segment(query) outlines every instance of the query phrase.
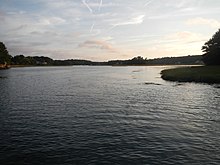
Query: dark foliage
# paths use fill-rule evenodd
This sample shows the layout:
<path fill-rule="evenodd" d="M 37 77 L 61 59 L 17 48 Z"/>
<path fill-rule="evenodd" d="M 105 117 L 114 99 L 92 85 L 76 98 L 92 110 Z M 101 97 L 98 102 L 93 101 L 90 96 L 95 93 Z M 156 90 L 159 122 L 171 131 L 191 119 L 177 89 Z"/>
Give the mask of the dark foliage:
<path fill-rule="evenodd" d="M 187 56 L 177 57 L 168 57 L 152 59 L 146 60 L 148 59 L 143 59 L 143 58 L 139 56 L 129 60 L 119 60 L 107 61 L 108 65 L 191 65 L 202 64 L 202 56 L 200 55 L 189 56 L 191 55 Z"/>
<path fill-rule="evenodd" d="M 102 65 L 117 66 L 136 65 L 187 65 L 202 64 L 202 56 L 197 55 L 193 56 L 173 57 L 169 57 L 153 59 L 147 60 L 140 56 L 127 60 L 114 60 L 106 62 L 95 62 L 87 60 L 74 59 L 62 60 L 54 60 L 48 57 L 42 57 L 44 56 L 38 57 L 39 56 L 29 57 L 31 56 L 26 57 L 23 55 L 17 55 L 12 58 L 12 64 L 15 65 L 30 65 L 34 66 L 36 65 L 45 66 L 43 65 L 52 66 L 62 66 L 81 65 Z"/>
<path fill-rule="evenodd" d="M 144 57 L 138 56 L 131 59 L 127 60 L 116 60 L 108 61 L 107 64 L 110 65 L 146 65 L 147 59 L 142 58 Z"/>
<path fill-rule="evenodd" d="M 34 56 L 33 58 L 37 66 L 38 65 L 53 65 L 54 60 L 48 57 L 40 56 L 41 57 L 37 56 Z"/>
<path fill-rule="evenodd" d="M 34 59 L 31 57 L 26 57 L 23 55 L 16 55 L 18 56 L 14 56 L 12 59 L 12 64 L 17 65 L 34 65 L 35 63 Z"/>
<path fill-rule="evenodd" d="M 204 53 L 203 58 L 203 62 L 207 65 L 220 65 L 220 28 L 212 37 L 209 41 L 206 42 L 202 48 L 202 50 Z"/>
<path fill-rule="evenodd" d="M 188 56 L 176 57 L 166 57 L 154 59 L 147 60 L 147 65 L 191 65 L 202 64 L 202 56 L 200 55 L 195 55 L 191 56 L 189 54 Z"/>
<path fill-rule="evenodd" d="M 11 57 L 8 52 L 6 47 L 3 42 L 0 42 L 0 64 L 10 64 L 11 58 Z"/>
<path fill-rule="evenodd" d="M 12 64 L 15 65 L 53 65 L 53 59 L 52 59 L 48 57 L 42 57 L 44 56 L 38 57 L 39 56 L 29 57 L 31 56 L 26 57 L 23 55 L 16 55 L 18 56 L 14 56 L 12 59 Z"/>

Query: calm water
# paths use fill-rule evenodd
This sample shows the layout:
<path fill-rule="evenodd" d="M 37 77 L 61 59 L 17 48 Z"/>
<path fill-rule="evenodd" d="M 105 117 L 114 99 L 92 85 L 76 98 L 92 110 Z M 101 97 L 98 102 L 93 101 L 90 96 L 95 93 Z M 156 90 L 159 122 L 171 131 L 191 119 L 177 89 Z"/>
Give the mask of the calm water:
<path fill-rule="evenodd" d="M 220 85 L 208 85 L 202 84 L 165 82 L 160 77 L 160 71 L 166 67 L 100 67 L 78 66 L 76 67 L 50 67 L 16 68 L 8 70 L 0 70 L 0 164 L 28 164 L 32 165 L 47 164 L 160 164 L 220 164 Z"/>

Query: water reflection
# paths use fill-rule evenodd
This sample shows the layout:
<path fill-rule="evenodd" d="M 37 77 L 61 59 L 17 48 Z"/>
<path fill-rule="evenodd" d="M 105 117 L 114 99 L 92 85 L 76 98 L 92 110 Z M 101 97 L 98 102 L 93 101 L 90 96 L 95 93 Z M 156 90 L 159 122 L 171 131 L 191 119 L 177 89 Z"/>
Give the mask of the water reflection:
<path fill-rule="evenodd" d="M 6 76 L 7 78 L 0 79 L 0 149 L 0 160 L 5 164 L 101 164 L 151 164 L 218 164 L 220 152 L 220 124 L 219 103 L 220 89 L 215 85 L 167 82 L 160 78 L 160 71 L 166 67 L 78 67 L 51 67 L 21 68 L 11 69 L 5 72 L 0 71 L 0 76 Z"/>

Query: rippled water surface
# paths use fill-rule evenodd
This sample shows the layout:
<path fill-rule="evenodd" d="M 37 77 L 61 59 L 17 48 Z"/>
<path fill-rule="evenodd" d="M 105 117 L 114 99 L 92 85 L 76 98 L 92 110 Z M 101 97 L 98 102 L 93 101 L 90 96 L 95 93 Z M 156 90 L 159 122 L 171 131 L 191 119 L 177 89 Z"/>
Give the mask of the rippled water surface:
<path fill-rule="evenodd" d="M 8 70 L 0 70 L 0 164 L 28 164 L 32 165 L 47 164 L 167 164 L 220 164 L 220 90 L 219 85 L 212 85 L 188 83 L 176 83 L 163 81 L 160 77 L 160 71 L 168 67 L 124 67 L 78 66 L 76 67 L 49 67 L 15 68 Z"/>

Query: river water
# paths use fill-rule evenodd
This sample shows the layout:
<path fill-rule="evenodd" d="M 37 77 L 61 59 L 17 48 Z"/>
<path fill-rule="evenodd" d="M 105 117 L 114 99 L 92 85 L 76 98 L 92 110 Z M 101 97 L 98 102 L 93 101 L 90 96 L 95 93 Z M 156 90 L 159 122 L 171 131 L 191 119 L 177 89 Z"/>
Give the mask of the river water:
<path fill-rule="evenodd" d="M 14 68 L 7 70 L 0 70 L 0 164 L 4 165 L 9 164 L 25 164 L 29 165 L 60 164 L 152 164 L 220 164 L 220 86 L 216 84 L 212 85 L 204 84 L 169 82 L 160 79 L 160 71 L 170 67 L 166 66 L 148 67 L 120 67 L 86 66 L 76 66 L 72 67 L 40 67 Z"/>

